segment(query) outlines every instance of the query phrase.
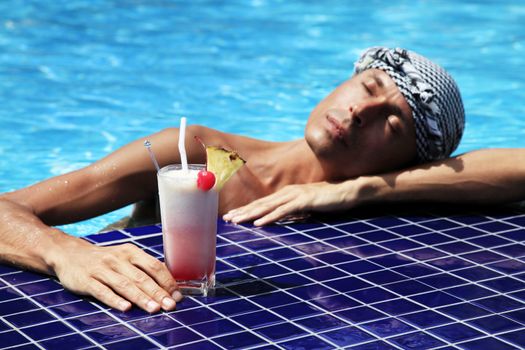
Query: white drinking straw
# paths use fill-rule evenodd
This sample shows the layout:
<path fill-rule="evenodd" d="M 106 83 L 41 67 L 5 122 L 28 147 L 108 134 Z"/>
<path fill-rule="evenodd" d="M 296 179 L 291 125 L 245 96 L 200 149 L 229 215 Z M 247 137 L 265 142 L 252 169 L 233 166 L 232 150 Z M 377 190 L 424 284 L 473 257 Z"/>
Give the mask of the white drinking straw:
<path fill-rule="evenodd" d="M 187 155 L 186 156 L 185 141 L 186 117 L 182 117 L 180 121 L 179 135 L 178 146 L 180 154 L 182 167 L 183 170 L 186 171 L 188 170 Z"/>
<path fill-rule="evenodd" d="M 151 159 L 154 164 L 155 167 L 158 172 L 160 169 L 159 165 L 153 152 L 151 148 L 151 142 L 148 140 L 147 139 L 144 143 L 144 145 L 147 149 L 149 153 Z"/>

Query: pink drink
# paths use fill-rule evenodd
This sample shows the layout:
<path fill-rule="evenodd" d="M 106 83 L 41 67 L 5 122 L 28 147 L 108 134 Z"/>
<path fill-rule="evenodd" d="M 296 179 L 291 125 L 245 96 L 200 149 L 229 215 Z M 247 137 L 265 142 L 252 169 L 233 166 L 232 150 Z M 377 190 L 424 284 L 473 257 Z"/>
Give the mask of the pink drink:
<path fill-rule="evenodd" d="M 216 239 L 218 204 L 218 192 L 214 189 L 203 191 L 197 188 L 197 175 L 200 170 L 205 169 L 205 165 L 189 165 L 188 171 L 181 170 L 181 165 L 169 165 L 162 168 L 158 173 L 159 198 L 161 214 L 165 261 L 169 270 L 178 283 L 183 293 L 207 295 L 209 289 L 214 287 L 215 279 Z"/>

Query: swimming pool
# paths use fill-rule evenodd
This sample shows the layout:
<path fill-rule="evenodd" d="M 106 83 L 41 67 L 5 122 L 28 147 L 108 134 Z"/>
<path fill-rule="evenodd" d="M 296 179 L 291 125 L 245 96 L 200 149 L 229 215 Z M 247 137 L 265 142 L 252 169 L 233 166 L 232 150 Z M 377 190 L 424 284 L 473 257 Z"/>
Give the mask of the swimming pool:
<path fill-rule="evenodd" d="M 13 0 L 0 2 L 0 192 L 16 189 L 45 178 L 85 166 L 130 141 L 169 126 L 177 125 L 180 116 L 185 115 L 193 123 L 270 140 L 284 140 L 301 137 L 305 122 L 311 108 L 334 87 L 351 74 L 353 61 L 364 48 L 375 45 L 402 46 L 423 53 L 445 66 L 455 77 L 462 91 L 467 115 L 467 127 L 458 153 L 482 147 L 525 147 L 525 71 L 525 5 L 518 1 L 463 1 L 399 1 L 394 4 L 378 1 L 352 3 L 337 1 L 312 2 L 308 1 L 131 1 L 28 1 L 21 3 Z M 129 207 L 101 217 L 65 227 L 65 231 L 78 235 L 93 233 L 129 212 Z"/>

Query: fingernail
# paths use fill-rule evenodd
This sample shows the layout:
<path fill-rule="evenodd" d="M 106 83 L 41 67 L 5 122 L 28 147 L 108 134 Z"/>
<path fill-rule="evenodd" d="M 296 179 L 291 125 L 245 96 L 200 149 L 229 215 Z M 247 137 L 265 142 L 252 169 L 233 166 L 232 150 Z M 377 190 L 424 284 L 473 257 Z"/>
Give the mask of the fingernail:
<path fill-rule="evenodd" d="M 223 215 L 223 220 L 227 221 L 231 219 L 232 215 L 233 214 L 228 213 Z"/>
<path fill-rule="evenodd" d="M 174 308 L 176 304 L 175 300 L 171 299 L 173 298 L 166 297 L 164 299 L 163 297 L 162 303 L 163 309 L 168 310 L 170 310 Z"/>
<path fill-rule="evenodd" d="M 124 311 L 126 311 L 131 305 L 128 301 L 122 300 L 118 302 L 118 306 L 119 310 Z"/>
<path fill-rule="evenodd" d="M 172 293 L 172 295 L 173 299 L 177 302 L 181 301 L 183 299 L 183 295 L 180 293 L 181 292 L 177 290 Z"/>
<path fill-rule="evenodd" d="M 152 300 L 150 300 L 146 305 L 146 310 L 147 308 L 148 312 L 154 312 L 159 306 L 159 304 Z"/>

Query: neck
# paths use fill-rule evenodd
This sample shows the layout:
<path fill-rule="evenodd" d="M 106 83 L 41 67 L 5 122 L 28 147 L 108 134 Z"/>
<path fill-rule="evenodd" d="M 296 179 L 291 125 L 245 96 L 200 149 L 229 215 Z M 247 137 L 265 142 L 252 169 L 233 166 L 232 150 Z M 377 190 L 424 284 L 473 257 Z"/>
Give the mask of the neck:
<path fill-rule="evenodd" d="M 312 151 L 304 139 L 300 139 L 287 142 L 274 143 L 257 152 L 256 156 L 251 158 L 248 163 L 252 172 L 257 176 L 265 187 L 272 192 L 286 185 L 293 184 L 299 184 L 327 180 L 324 170 Z"/>

